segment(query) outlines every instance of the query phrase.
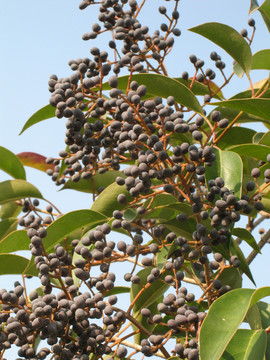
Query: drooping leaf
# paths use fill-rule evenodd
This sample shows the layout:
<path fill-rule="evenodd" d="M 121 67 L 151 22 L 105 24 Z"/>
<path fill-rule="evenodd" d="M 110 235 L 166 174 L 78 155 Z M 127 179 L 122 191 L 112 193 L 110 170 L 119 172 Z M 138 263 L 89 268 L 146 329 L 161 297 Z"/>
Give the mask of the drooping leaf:
<path fill-rule="evenodd" d="M 265 49 L 257 52 L 253 55 L 252 68 L 252 70 L 257 69 L 261 69 L 270 70 L 270 49 Z"/>
<path fill-rule="evenodd" d="M 253 136 L 257 133 L 253 130 L 248 128 L 242 127 L 237 127 L 239 126 L 235 127 L 232 127 L 221 139 L 218 143 L 218 147 L 222 150 L 224 150 L 233 145 L 245 144 L 250 143 L 252 142 Z M 216 135 L 218 136 L 222 131 L 221 131 Z"/>
<path fill-rule="evenodd" d="M 33 185 L 27 181 L 23 180 L 15 179 L 17 180 L 8 180 L 0 183 L 0 204 L 3 204 L 11 201 L 23 199 L 28 197 L 32 197 L 36 198 L 43 199 L 43 197 L 39 190 Z"/>
<path fill-rule="evenodd" d="M 231 238 L 230 241 L 230 247 L 231 255 L 236 255 L 238 258 L 240 262 L 240 267 L 239 267 L 248 277 L 254 284 L 256 287 L 256 285 L 251 272 L 248 264 L 242 251 L 239 246 L 233 238 Z"/>
<path fill-rule="evenodd" d="M 232 99 L 224 101 L 210 103 L 210 105 L 217 105 L 223 107 L 227 107 L 233 109 L 234 109 L 248 113 L 264 119 L 269 121 L 270 119 L 270 99 L 266 98 L 255 98 L 251 99 Z"/>
<path fill-rule="evenodd" d="M 17 230 L 9 234 L 0 241 L 0 253 L 9 253 L 22 250 L 29 250 L 30 239 L 29 238 L 26 231 L 24 230 Z"/>
<path fill-rule="evenodd" d="M 41 171 L 46 172 L 46 170 L 50 169 L 54 169 L 54 165 L 52 164 L 47 164 L 46 161 L 46 157 L 37 153 L 31 152 L 24 152 L 17 154 L 18 159 L 19 158 L 23 165 L 34 168 Z"/>
<path fill-rule="evenodd" d="M 242 187 L 243 167 L 242 161 L 240 156 L 230 151 L 224 151 L 216 149 L 213 149 L 216 156 L 216 160 L 211 167 L 206 167 L 206 178 L 208 182 L 210 179 L 214 179 L 217 177 L 221 177 L 224 181 L 225 185 L 229 190 L 234 191 L 236 196 L 241 198 L 242 191 Z"/>
<path fill-rule="evenodd" d="M 225 50 L 243 69 L 248 74 L 250 70 L 252 65 L 252 56 L 250 48 L 246 41 L 243 38 L 236 30 L 229 26 L 224 24 L 213 22 L 209 22 L 190 29 L 189 30 L 193 32 L 197 33 L 205 37 L 219 46 Z"/>
<path fill-rule="evenodd" d="M 219 360 L 245 317 L 249 308 L 262 298 L 270 295 L 270 287 L 264 287 L 257 290 L 249 289 L 235 289 L 223 295 L 212 304 L 202 325 L 199 336 L 200 356 L 202 360 Z"/>
<path fill-rule="evenodd" d="M 250 308 L 246 316 L 246 319 L 250 326 L 252 330 L 266 329 L 269 327 L 270 321 L 270 304 L 267 303 L 262 301 L 259 301 L 254 305 Z M 266 354 L 265 352 L 266 359 L 270 359 L 270 333 L 268 333 L 267 336 L 267 345 Z"/>
<path fill-rule="evenodd" d="M 20 179 L 25 180 L 26 178 L 25 170 L 21 162 L 15 154 L 14 154 L 9 150 L 5 148 L 0 146 L 0 169 L 2 170 L 16 179 Z"/>
<path fill-rule="evenodd" d="M 55 108 L 49 104 L 40 109 L 31 116 L 24 125 L 19 135 L 21 135 L 25 130 L 39 122 L 55 117 Z"/>
<path fill-rule="evenodd" d="M 270 2 L 269 0 L 265 0 L 263 4 L 260 6 L 258 10 L 259 10 L 264 21 L 267 27 L 269 32 L 270 32 Z"/>
<path fill-rule="evenodd" d="M 252 359 L 261 360 L 265 359 L 266 338 L 267 338 L 265 331 L 261 330 L 238 329 L 228 345 L 226 349 L 221 358 L 221 360 L 233 360 L 231 359 L 238 360 L 254 360 Z"/>
<path fill-rule="evenodd" d="M 242 144 L 240 145 L 232 146 L 226 149 L 228 150 L 228 151 L 236 153 L 242 156 L 249 156 L 256 159 L 266 161 L 267 156 L 270 152 L 270 147 L 268 146 L 257 144 Z"/>
<path fill-rule="evenodd" d="M 139 85 L 143 84 L 147 87 L 147 91 L 154 97 L 159 96 L 166 99 L 169 95 L 173 95 L 175 99 L 175 102 L 180 104 L 198 113 L 203 114 L 203 111 L 196 97 L 188 87 L 184 85 L 180 82 L 172 78 L 157 74 L 136 74 L 132 76 L 132 80 L 137 82 Z M 118 78 L 118 88 L 126 91 L 127 86 L 128 82 L 129 76 L 123 76 Z M 104 84 L 104 89 L 109 89 L 109 85 Z"/>
<path fill-rule="evenodd" d="M 30 260 L 24 257 L 12 254 L 5 254 L 1 253 L 0 256 L 0 275 L 8 275 L 15 274 L 19 275 L 23 274 L 24 270 L 25 270 Z M 34 267 L 29 275 L 35 276 L 39 273 L 38 272 Z"/>
<path fill-rule="evenodd" d="M 116 177 L 120 176 L 124 178 L 127 177 L 120 171 L 107 171 L 106 173 L 102 174 L 97 173 L 90 179 L 81 179 L 81 180 L 77 182 L 73 182 L 70 180 L 67 181 L 61 189 L 62 190 L 67 189 L 71 189 L 79 191 L 88 193 L 92 193 L 94 188 L 95 192 L 99 189 L 97 188 L 103 187 L 107 188 L 110 185 L 115 181 Z"/>
<path fill-rule="evenodd" d="M 125 194 L 128 202 L 132 199 L 131 195 L 129 193 L 126 189 L 124 185 L 120 186 L 115 183 L 114 183 L 110 185 L 104 190 L 102 192 L 98 197 L 93 204 L 91 208 L 94 211 L 96 211 L 109 217 L 111 217 L 114 210 L 117 209 L 122 209 L 127 205 L 123 204 L 119 204 L 117 200 L 117 196 L 120 194 Z"/>
<path fill-rule="evenodd" d="M 43 245 L 45 250 L 48 254 L 54 251 L 54 246 L 78 231 L 81 233 L 81 236 L 87 231 L 96 226 L 104 223 L 107 221 L 107 217 L 95 211 L 91 210 L 76 210 L 68 213 L 55 220 L 52 224 L 47 227 L 47 235 L 43 241 Z M 27 270 L 27 273 L 32 270 L 35 266 L 33 256 Z"/>
<path fill-rule="evenodd" d="M 5 219 L 0 222 L 0 239 L 4 238 L 6 236 L 13 231 L 16 230 L 17 226 L 17 222 L 18 222 L 17 218 L 7 218 L 9 219 Z M 0 250 L 1 248 L 1 240 L 0 242 Z M 2 251 L 5 252 L 7 251 Z M 1 249 L 0 251 L 1 253 Z"/>
<path fill-rule="evenodd" d="M 233 228 L 232 233 L 234 235 L 238 237 L 248 243 L 253 249 L 259 253 L 260 253 L 260 250 L 253 235 L 247 230 L 244 228 Z"/>

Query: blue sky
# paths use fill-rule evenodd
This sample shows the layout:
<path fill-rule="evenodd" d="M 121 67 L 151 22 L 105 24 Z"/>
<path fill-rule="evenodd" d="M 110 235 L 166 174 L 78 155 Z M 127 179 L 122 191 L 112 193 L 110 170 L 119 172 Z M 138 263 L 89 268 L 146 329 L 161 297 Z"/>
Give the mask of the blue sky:
<path fill-rule="evenodd" d="M 89 47 L 98 46 L 103 50 L 107 49 L 105 36 L 91 41 L 85 42 L 81 40 L 82 34 L 91 31 L 91 24 L 97 21 L 98 7 L 93 5 L 82 11 L 78 9 L 79 1 L 63 0 L 51 0 L 43 1 L 29 0 L 24 2 L 18 1 L 6 1 L 2 4 L 0 16 L 1 70 L 0 101 L 1 105 L 0 120 L 1 125 L 0 144 L 15 153 L 26 151 L 38 152 L 46 156 L 57 156 L 59 150 L 65 149 L 64 140 L 65 120 L 53 119 L 40 123 L 29 129 L 23 135 L 18 136 L 23 125 L 34 112 L 48 103 L 50 94 L 47 89 L 47 82 L 50 75 L 55 73 L 60 77 L 70 76 L 71 72 L 67 64 L 69 60 L 89 56 Z M 227 75 L 231 72 L 232 59 L 214 44 L 196 34 L 187 31 L 187 29 L 205 22 L 212 21 L 224 23 L 233 27 L 239 31 L 245 27 L 251 32 L 247 25 L 249 4 L 249 0 L 230 0 L 224 1 L 218 0 L 182 0 L 179 7 L 180 11 L 179 27 L 182 33 L 181 37 L 177 38 L 172 54 L 168 58 L 167 67 L 171 76 L 180 76 L 183 71 L 188 71 L 191 75 L 193 70 L 187 57 L 192 53 L 205 61 L 207 67 L 214 67 L 208 55 L 212 51 L 216 51 L 220 54 L 227 65 Z M 83 208 L 89 208 L 91 201 L 90 195 L 66 191 L 60 192 L 46 175 L 36 170 L 28 169 L 28 180 L 38 187 L 47 199 L 52 199 L 63 212 Z M 149 26 L 151 30 L 157 29 L 164 20 L 158 12 L 158 5 L 164 5 L 169 7 L 170 3 L 159 0 L 147 0 L 141 22 Z M 258 255 L 251 268 L 258 286 L 270 284 L 267 274 L 269 267 L 267 259 L 270 255 L 269 246 L 262 257 Z M 269 34 L 258 13 L 252 15 L 256 21 L 257 30 L 252 48 L 253 52 L 269 47 Z M 229 97 L 238 92 L 245 90 L 249 85 L 246 79 L 240 80 L 236 78 L 224 92 L 225 96 Z M 259 71 L 254 71 L 251 75 L 254 82 L 267 76 L 267 72 Z M 1 277 L 1 287 L 10 286 Z M 245 279 L 245 286 L 251 286 L 250 282 Z M 1 179 L 5 179 L 4 175 L 0 173 Z M 254 129 L 260 131 L 260 127 Z M 269 227 L 269 222 L 265 226 Z"/>

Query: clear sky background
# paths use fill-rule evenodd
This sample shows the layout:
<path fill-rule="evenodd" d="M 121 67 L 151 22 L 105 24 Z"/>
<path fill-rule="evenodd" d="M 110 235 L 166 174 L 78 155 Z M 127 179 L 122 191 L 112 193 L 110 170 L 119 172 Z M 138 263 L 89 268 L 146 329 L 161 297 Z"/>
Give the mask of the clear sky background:
<path fill-rule="evenodd" d="M 22 136 L 18 135 L 24 124 L 33 113 L 48 103 L 50 94 L 46 88 L 50 74 L 56 74 L 60 77 L 70 76 L 71 71 L 67 63 L 72 59 L 90 57 L 89 48 L 95 46 L 107 51 L 107 36 L 100 36 L 95 40 L 84 42 L 81 38 L 82 34 L 91 31 L 91 23 L 97 22 L 98 6 L 91 6 L 83 11 L 78 9 L 79 0 L 55 0 L 39 1 L 35 0 L 19 1 L 14 0 L 2 2 L 0 17 L 0 40 L 1 48 L 0 67 L 1 71 L 0 98 L 1 109 L 0 114 L 0 146 L 4 146 L 15 153 L 26 151 L 36 152 L 46 156 L 57 156 L 59 150 L 64 149 L 65 120 L 55 118 L 40 123 L 29 129 Z M 228 66 L 225 71 L 229 76 L 232 68 L 232 59 L 214 44 L 198 35 L 188 31 L 187 29 L 205 22 L 213 21 L 227 24 L 239 31 L 245 26 L 251 34 L 251 29 L 247 24 L 250 0 L 206 0 L 182 0 L 179 7 L 180 13 L 179 27 L 183 35 L 176 39 L 174 48 L 166 63 L 170 76 L 181 76 L 182 71 L 188 71 L 192 76 L 193 70 L 188 58 L 191 53 L 205 61 L 207 67 L 215 68 L 209 57 L 210 51 L 217 51 Z M 67 190 L 61 192 L 45 173 L 27 168 L 27 179 L 39 188 L 45 198 L 52 200 L 63 212 L 91 207 L 91 195 Z M 159 24 L 165 20 L 158 12 L 158 6 L 163 5 L 169 8 L 171 3 L 159 0 L 147 0 L 140 23 L 149 26 L 151 32 L 159 28 Z M 251 267 L 257 286 L 269 285 L 269 268 L 270 246 L 266 244 L 263 256 L 258 255 Z M 253 52 L 270 47 L 270 36 L 258 12 L 251 15 L 256 21 L 257 30 L 252 48 Z M 238 80 L 236 77 L 224 91 L 224 96 L 229 97 L 249 87 L 247 79 Z M 269 76 L 265 71 L 253 71 L 251 77 L 254 82 Z M 5 287 L 11 289 L 8 280 L 14 281 L 15 277 L 0 277 L 0 288 Z M 244 286 L 252 287 L 251 283 L 244 277 Z M 253 128 L 259 132 L 263 129 L 254 123 Z M 5 174 L 0 173 L 0 181 L 7 179 Z M 269 228 L 269 221 L 263 225 Z M 221 78 L 217 75 L 217 82 Z"/>

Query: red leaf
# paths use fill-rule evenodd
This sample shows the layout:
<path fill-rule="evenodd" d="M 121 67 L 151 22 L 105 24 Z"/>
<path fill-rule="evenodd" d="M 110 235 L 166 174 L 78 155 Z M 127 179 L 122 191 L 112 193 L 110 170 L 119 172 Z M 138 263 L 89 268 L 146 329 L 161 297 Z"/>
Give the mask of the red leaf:
<path fill-rule="evenodd" d="M 54 165 L 52 164 L 47 164 L 46 161 L 46 157 L 42 155 L 32 152 L 24 152 L 17 154 L 18 159 L 19 158 L 23 165 L 37 169 L 44 172 L 49 169 L 54 169 Z"/>

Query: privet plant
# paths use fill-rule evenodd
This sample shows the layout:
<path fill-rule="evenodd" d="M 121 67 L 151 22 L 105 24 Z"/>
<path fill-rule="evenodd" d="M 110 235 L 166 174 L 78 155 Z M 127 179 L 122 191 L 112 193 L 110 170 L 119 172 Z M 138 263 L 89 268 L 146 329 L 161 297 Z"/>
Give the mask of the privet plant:
<path fill-rule="evenodd" d="M 25 124 L 22 131 L 39 122 L 55 116 L 66 123 L 63 150 L 55 157 L 49 157 L 43 161 L 42 157 L 28 153 L 15 154 L 1 147 L 0 167 L 15 179 L 0 182 L 1 221 L 0 274 L 22 274 L 22 281 L 15 281 L 13 289 L 0 289 L 1 321 L 0 341 L 1 359 L 5 358 L 5 350 L 17 345 L 19 359 L 108 359 L 140 359 L 153 356 L 168 359 L 211 360 L 242 359 L 257 360 L 270 359 L 270 305 L 260 300 L 270 294 L 269 286 L 255 290 L 241 288 L 243 275 L 253 280 L 249 265 L 270 239 L 270 230 L 261 228 L 262 222 L 270 216 L 270 132 L 257 132 L 245 126 L 249 121 L 270 128 L 270 83 L 268 78 L 255 84 L 250 80 L 250 72 L 257 69 L 270 70 L 270 49 L 264 49 L 252 55 L 250 46 L 256 34 L 256 23 L 251 17 L 248 21 L 249 30 L 238 31 L 226 25 L 213 22 L 203 24 L 189 30 L 210 40 L 229 54 L 234 61 L 233 65 L 224 63 L 216 50 L 209 53 L 214 68 L 205 68 L 203 60 L 191 54 L 189 58 L 194 67 L 193 74 L 183 72 L 181 78 L 171 78 L 164 62 L 181 32 L 178 27 L 180 2 L 176 0 L 166 1 L 157 10 L 153 1 L 153 11 L 160 12 L 161 22 L 160 29 L 150 32 L 148 27 L 140 22 L 140 14 L 147 0 L 85 0 L 78 6 L 83 10 L 95 4 L 99 7 L 98 23 L 92 24 L 92 31 L 83 35 L 85 41 L 108 35 L 108 49 L 90 48 L 91 57 L 69 61 L 71 75 L 63 79 L 53 75 L 49 78 L 50 104 L 36 112 Z M 45 199 L 37 188 L 25 180 L 24 164 L 46 171 L 58 187 L 93 194 L 93 203 L 90 209 L 61 213 L 56 205 Z M 249 78 L 250 88 L 225 100 L 221 91 L 235 75 Z M 270 27 L 270 1 L 266 0 L 261 6 L 251 0 L 251 11 L 260 11 L 268 31 Z M 26 290 L 25 278 L 39 277 L 40 287 L 33 291 Z M 243 241 L 252 248 L 246 258 L 241 249 Z M 30 259 L 13 253 L 21 250 L 30 250 Z M 224 80 L 218 84 L 213 81 L 218 71 Z M 258 242 L 252 234 L 254 230 L 261 237 Z M 250 328 L 239 328 L 242 322 L 248 323 Z M 198 288 L 195 296 L 190 289 Z"/>

